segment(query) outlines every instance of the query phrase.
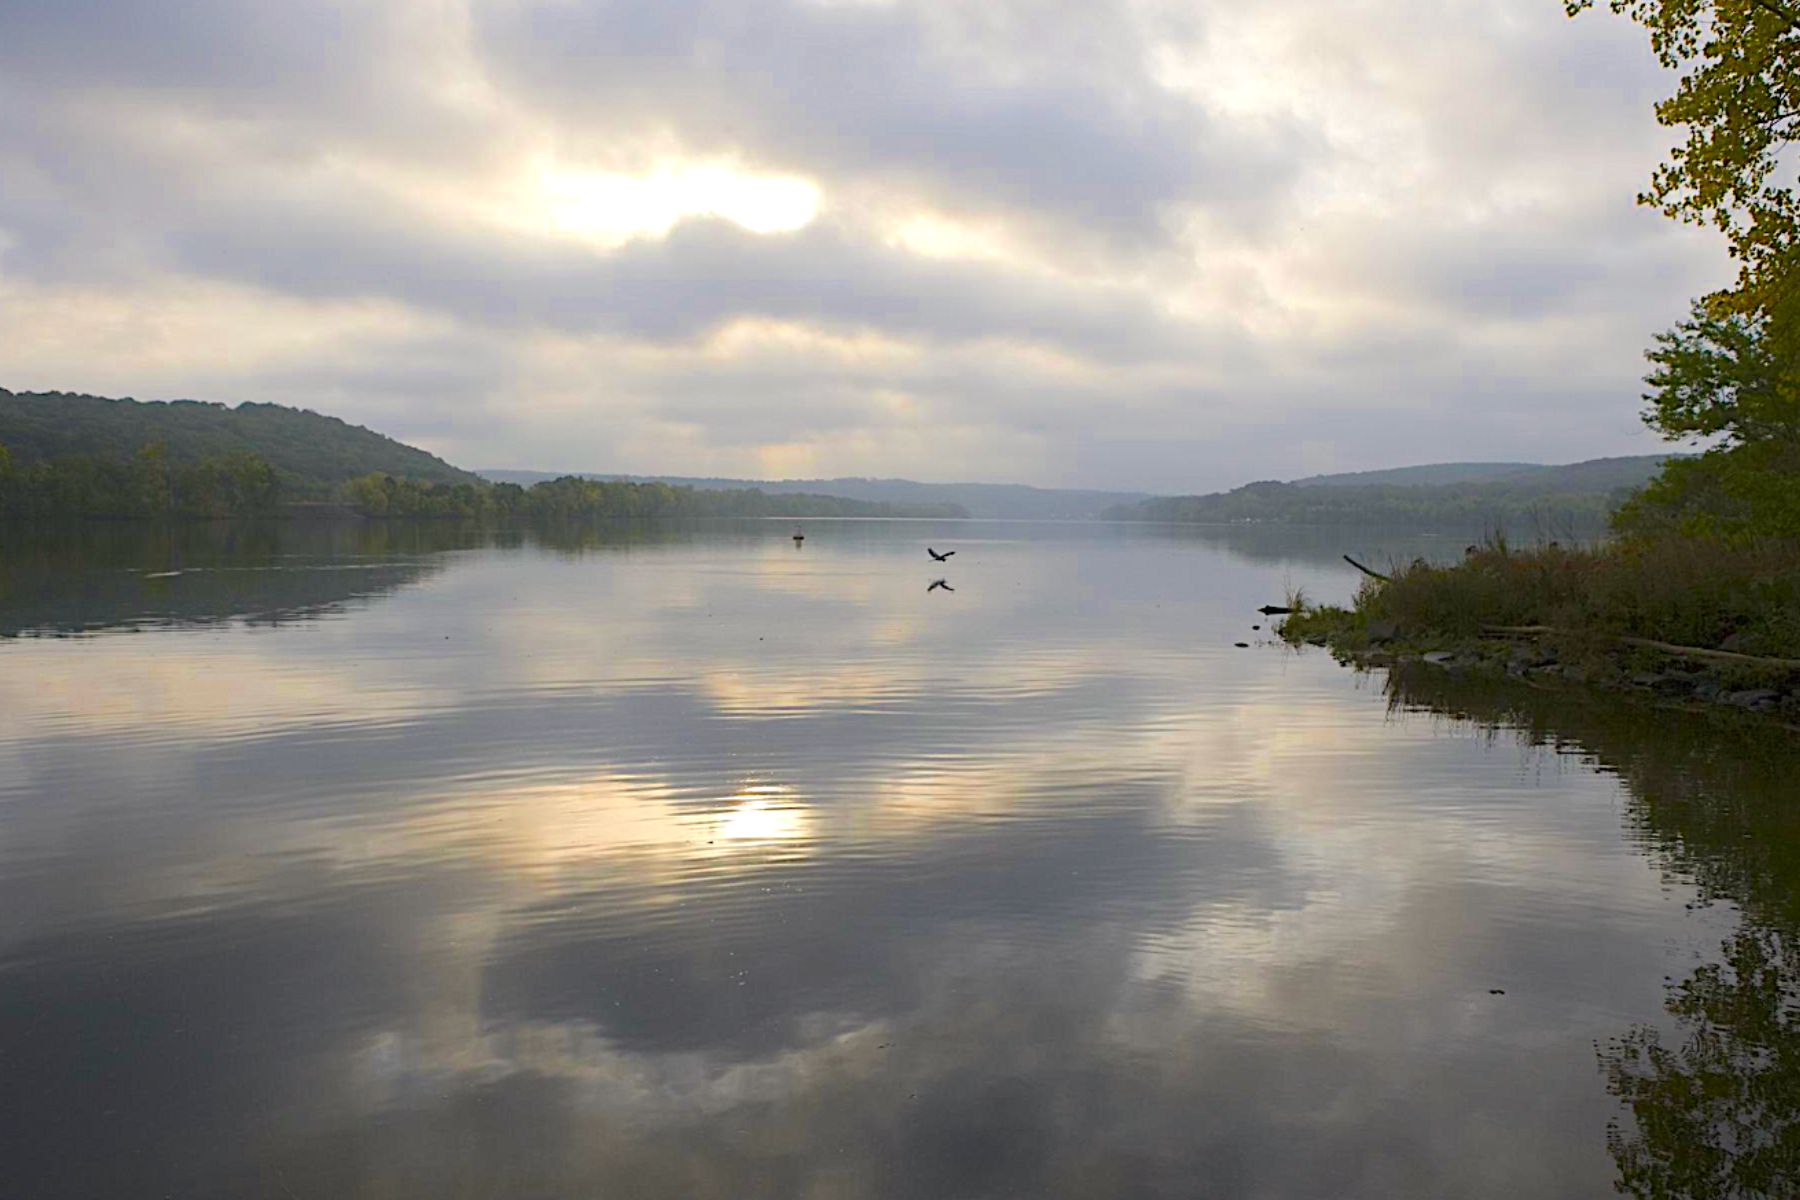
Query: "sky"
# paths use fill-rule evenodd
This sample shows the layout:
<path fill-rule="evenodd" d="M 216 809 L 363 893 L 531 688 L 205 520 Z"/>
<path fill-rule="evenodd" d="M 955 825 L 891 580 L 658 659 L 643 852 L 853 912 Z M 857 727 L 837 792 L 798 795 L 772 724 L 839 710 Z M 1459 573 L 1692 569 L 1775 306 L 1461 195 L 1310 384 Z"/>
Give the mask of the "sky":
<path fill-rule="evenodd" d="M 1636 26 L 1603 12 L 1569 20 L 1557 0 L 535 0 L 0 0 L 0 387 L 164 399 L 281 402 L 343 417 L 472 467 L 782 478 L 863 475 L 1194 493 L 1321 472 L 1464 460 L 1569 461 L 1665 448 L 1639 421 L 1643 347 L 1733 273 L 1720 240 L 1634 203 L 1679 132 L 1656 126 L 1652 106 L 1675 87 Z"/>

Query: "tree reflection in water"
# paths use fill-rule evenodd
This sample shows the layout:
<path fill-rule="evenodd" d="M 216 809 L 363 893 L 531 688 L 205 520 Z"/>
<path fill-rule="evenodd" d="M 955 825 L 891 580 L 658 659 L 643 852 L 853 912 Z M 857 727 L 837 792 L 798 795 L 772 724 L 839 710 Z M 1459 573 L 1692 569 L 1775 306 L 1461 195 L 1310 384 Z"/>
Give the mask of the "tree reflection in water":
<path fill-rule="evenodd" d="M 1669 984 L 1666 1008 L 1679 1033 L 1642 1022 L 1597 1047 L 1600 1071 L 1626 1110 L 1606 1135 L 1620 1193 L 1649 1199 L 1800 1196 L 1800 737 L 1784 727 L 1723 715 L 1678 713 L 1620 704 L 1617 699 L 1542 692 L 1511 683 L 1457 679 L 1431 668 L 1400 668 L 1386 683 L 1391 710 L 1439 714 L 1561 752 L 1589 755 L 1628 785 L 1627 817 L 1641 846 L 1670 876 L 1697 886 L 1705 900 L 1732 902 L 1742 914 L 1740 928 L 1722 944 L 1722 957 Z"/>

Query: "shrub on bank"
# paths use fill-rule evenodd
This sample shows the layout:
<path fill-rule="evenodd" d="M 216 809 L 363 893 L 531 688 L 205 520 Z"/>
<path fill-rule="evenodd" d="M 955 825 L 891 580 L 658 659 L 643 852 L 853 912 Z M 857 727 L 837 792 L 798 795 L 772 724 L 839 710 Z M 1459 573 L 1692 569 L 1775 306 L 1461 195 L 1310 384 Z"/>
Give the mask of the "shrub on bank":
<path fill-rule="evenodd" d="M 1651 540 L 1571 548 L 1550 544 L 1522 551 L 1492 537 L 1459 563 L 1442 567 L 1420 561 L 1392 567 L 1390 582 L 1369 581 L 1356 598 L 1354 611 L 1309 609 L 1289 619 L 1280 630 L 1291 642 L 1378 628 L 1404 640 L 1477 638 L 1486 626 L 1547 626 L 1576 635 L 1624 635 L 1701 648 L 1721 648 L 1751 655 L 1800 658 L 1800 539 L 1759 539 L 1730 544 L 1704 537 L 1667 536 Z"/>

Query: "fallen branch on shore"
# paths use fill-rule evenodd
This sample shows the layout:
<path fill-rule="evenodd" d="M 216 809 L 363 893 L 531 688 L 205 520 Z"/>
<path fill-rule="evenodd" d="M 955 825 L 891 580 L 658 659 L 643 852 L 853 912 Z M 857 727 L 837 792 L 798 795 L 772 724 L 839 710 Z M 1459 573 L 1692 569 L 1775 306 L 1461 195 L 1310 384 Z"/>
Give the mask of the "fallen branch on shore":
<path fill-rule="evenodd" d="M 1384 582 L 1391 582 L 1390 577 L 1375 571 L 1359 562 L 1347 554 L 1342 556 L 1346 562 L 1365 574 L 1377 580 Z"/>
<path fill-rule="evenodd" d="M 1627 635 L 1595 634 L 1541 625 L 1522 626 L 1485 625 L 1481 628 L 1484 634 L 1511 636 L 1536 636 L 1551 635 L 1574 636 L 1594 636 L 1631 646 L 1653 649 L 1678 657 L 1757 666 L 1773 666 L 1800 671 L 1800 660 L 1752 655 L 1735 652 L 1680 645 Z"/>

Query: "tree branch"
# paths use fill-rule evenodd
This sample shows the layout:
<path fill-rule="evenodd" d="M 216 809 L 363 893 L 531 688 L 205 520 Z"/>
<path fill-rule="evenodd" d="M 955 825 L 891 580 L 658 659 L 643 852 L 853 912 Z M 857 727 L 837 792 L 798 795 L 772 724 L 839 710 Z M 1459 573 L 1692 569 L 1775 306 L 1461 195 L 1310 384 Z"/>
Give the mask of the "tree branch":
<path fill-rule="evenodd" d="M 1390 577 L 1370 569 L 1346 554 L 1342 556 L 1345 561 L 1365 574 L 1377 580 L 1384 582 L 1391 582 Z"/>

